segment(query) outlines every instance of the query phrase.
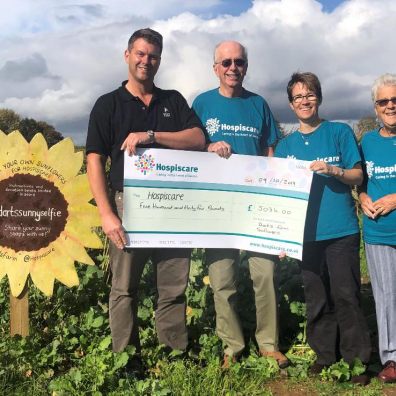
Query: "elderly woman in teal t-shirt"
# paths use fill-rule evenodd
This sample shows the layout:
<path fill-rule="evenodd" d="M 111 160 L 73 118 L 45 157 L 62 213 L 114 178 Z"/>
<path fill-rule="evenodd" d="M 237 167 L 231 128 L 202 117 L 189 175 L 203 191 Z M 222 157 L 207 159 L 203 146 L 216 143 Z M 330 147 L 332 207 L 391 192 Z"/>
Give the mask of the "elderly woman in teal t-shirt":
<path fill-rule="evenodd" d="M 366 255 L 376 307 L 379 342 L 379 353 L 383 368 L 377 377 L 384 382 L 396 382 L 396 376 L 396 74 L 386 74 L 379 77 L 374 83 L 372 89 L 372 98 L 374 102 L 376 115 L 383 126 L 365 134 L 361 142 L 361 150 L 365 167 L 365 180 L 360 190 L 359 197 L 364 214 L 363 223 L 363 236 L 365 244 Z"/>
<path fill-rule="evenodd" d="M 299 129 L 281 140 L 275 151 L 276 156 L 312 161 L 310 167 L 314 174 L 308 206 L 305 226 L 303 252 L 301 267 L 307 311 L 307 337 L 309 345 L 316 352 L 317 360 L 310 369 L 311 374 L 317 374 L 341 358 L 350 363 L 357 357 L 365 364 L 369 361 L 371 350 L 369 332 L 360 305 L 360 270 L 359 253 L 360 239 L 359 228 L 354 204 L 351 194 L 351 186 L 362 182 L 361 159 L 355 137 L 350 127 L 343 123 L 326 121 L 320 118 L 318 111 L 322 101 L 321 85 L 316 75 L 312 73 L 296 73 L 292 75 L 287 88 L 289 103 L 299 122 Z M 366 384 L 369 380 L 366 375 L 352 377 L 352 382 Z"/>

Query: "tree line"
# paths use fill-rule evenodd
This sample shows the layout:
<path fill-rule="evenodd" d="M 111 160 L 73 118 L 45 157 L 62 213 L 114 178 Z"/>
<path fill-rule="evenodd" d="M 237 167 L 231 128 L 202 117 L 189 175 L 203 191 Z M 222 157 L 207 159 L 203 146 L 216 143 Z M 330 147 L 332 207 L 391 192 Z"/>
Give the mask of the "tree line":
<path fill-rule="evenodd" d="M 49 147 L 53 146 L 65 137 L 51 125 L 44 121 L 38 121 L 32 118 L 23 118 L 13 110 L 9 109 L 0 109 L 0 130 L 7 134 L 15 130 L 19 130 L 26 140 L 30 142 L 34 135 L 39 132 L 42 133 L 46 140 Z"/>

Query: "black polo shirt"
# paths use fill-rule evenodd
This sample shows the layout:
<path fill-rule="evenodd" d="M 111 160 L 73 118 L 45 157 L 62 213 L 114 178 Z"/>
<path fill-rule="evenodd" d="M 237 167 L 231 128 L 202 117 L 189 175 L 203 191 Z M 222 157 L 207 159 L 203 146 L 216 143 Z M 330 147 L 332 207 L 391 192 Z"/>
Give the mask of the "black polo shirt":
<path fill-rule="evenodd" d="M 118 89 L 102 96 L 97 100 L 90 114 L 86 146 L 86 153 L 97 153 L 111 158 L 111 165 L 109 177 L 111 189 L 123 190 L 123 178 L 124 152 L 119 149 L 130 132 L 143 132 L 149 130 L 171 132 L 175 132 L 194 127 L 203 128 L 195 113 L 188 105 L 185 99 L 177 90 L 163 90 L 154 86 L 153 97 L 148 107 L 139 98 L 132 95 L 125 87 L 127 80 Z M 157 144 L 143 146 L 146 147 L 162 147 Z"/>

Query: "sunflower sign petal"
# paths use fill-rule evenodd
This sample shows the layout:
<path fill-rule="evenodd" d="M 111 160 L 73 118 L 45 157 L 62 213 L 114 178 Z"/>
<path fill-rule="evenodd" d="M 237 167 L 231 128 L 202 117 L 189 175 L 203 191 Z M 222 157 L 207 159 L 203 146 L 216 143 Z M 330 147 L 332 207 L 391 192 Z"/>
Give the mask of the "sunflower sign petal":
<path fill-rule="evenodd" d="M 6 266 L 6 269 L 10 287 L 12 292 L 14 296 L 18 296 L 23 290 L 27 279 L 29 274 L 29 264 L 22 262 L 17 266 Z"/>
<path fill-rule="evenodd" d="M 2 161 L 2 165 L 6 165 L 6 167 L 0 170 L 5 171 L 10 171 L 15 167 L 17 163 L 15 159 L 16 157 L 21 156 L 23 157 L 28 156 L 29 144 L 24 138 L 18 131 L 14 131 L 7 135 L 2 144 L 3 150 L 2 155 L 0 160 Z M 7 161 L 5 164 L 3 163 L 6 159 Z"/>
<path fill-rule="evenodd" d="M 17 153 L 23 153 L 23 154 L 28 150 L 29 146 L 29 144 L 19 132 L 20 131 L 14 131 L 7 135 L 6 134 L 6 139 L 3 143 L 5 144 L 4 149 L 5 147 L 6 154 L 15 157 Z"/>
<path fill-rule="evenodd" d="M 49 271 L 42 263 L 39 263 L 33 267 L 30 273 L 31 278 L 36 287 L 42 291 L 46 296 L 51 296 L 53 292 L 53 289 L 55 278 L 53 271 Z"/>
<path fill-rule="evenodd" d="M 92 195 L 90 189 L 87 189 L 88 181 L 86 174 L 82 174 L 77 176 L 69 183 L 62 188 L 63 192 L 70 197 L 70 202 L 88 202 L 92 199 Z"/>
<path fill-rule="evenodd" d="M 73 260 L 89 265 L 94 265 L 94 262 L 80 243 L 66 237 L 59 238 L 59 243 L 61 244 L 62 252 L 65 254 L 70 256 Z"/>
<path fill-rule="evenodd" d="M 70 258 L 69 259 L 65 259 L 61 252 L 57 252 L 58 258 L 62 260 L 63 264 L 61 265 L 52 264 L 52 272 L 56 278 L 68 287 L 77 286 L 79 283 L 78 277 L 76 272 L 74 263 L 74 259 Z"/>
<path fill-rule="evenodd" d="M 1 148 L 4 147 L 3 143 L 5 140 L 7 135 L 2 131 L 0 129 L 0 146 Z"/>
<path fill-rule="evenodd" d="M 17 296 L 22 292 L 29 274 L 34 284 L 46 295 L 52 295 L 55 279 L 70 287 L 78 284 L 78 277 L 74 265 L 75 261 L 92 265 L 93 261 L 86 252 L 85 247 L 102 248 L 101 240 L 94 231 L 100 224 L 100 219 L 96 208 L 89 203 L 92 199 L 86 175 L 77 175 L 83 162 L 82 153 L 76 153 L 71 139 L 65 139 L 49 149 L 42 134 L 36 134 L 29 144 L 17 130 L 7 135 L 0 133 L 0 277 L 8 276 L 12 295 Z"/>
<path fill-rule="evenodd" d="M 71 266 L 57 267 L 57 269 L 53 271 L 56 277 L 56 278 L 64 284 L 69 287 L 78 286 L 79 282 L 78 276 L 75 269 L 74 264 Z"/>
<path fill-rule="evenodd" d="M 65 230 L 66 234 L 67 232 L 68 237 L 74 238 L 78 237 L 83 243 L 86 247 L 87 246 L 94 248 L 97 248 L 99 243 L 101 244 L 99 237 L 94 233 L 90 230 L 86 228 L 83 228 L 75 223 L 70 222 L 66 225 Z"/>
<path fill-rule="evenodd" d="M 66 138 L 50 148 L 48 152 L 48 163 L 57 169 L 68 180 L 77 175 L 80 170 L 83 163 L 83 151 L 75 152 L 74 148 L 74 144 L 70 138 Z"/>
<path fill-rule="evenodd" d="M 72 216 L 77 218 L 78 219 L 84 218 L 84 223 L 89 226 L 93 227 L 98 224 L 99 221 L 100 223 L 100 217 L 96 208 L 91 205 L 86 204 L 88 205 L 82 205 L 79 207 L 69 208 L 69 216 L 72 217 Z"/>
<path fill-rule="evenodd" d="M 5 266 L 3 262 L 0 262 L 0 281 L 6 274 L 6 270 Z"/>
<path fill-rule="evenodd" d="M 30 143 L 30 149 L 33 160 L 34 159 L 45 161 L 48 153 L 48 146 L 46 141 L 43 135 L 38 133 L 32 139 Z"/>

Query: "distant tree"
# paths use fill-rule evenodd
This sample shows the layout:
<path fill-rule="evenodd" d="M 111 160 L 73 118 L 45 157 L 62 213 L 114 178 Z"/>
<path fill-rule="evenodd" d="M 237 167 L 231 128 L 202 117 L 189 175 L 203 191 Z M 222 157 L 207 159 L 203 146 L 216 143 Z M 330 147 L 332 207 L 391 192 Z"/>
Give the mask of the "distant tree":
<path fill-rule="evenodd" d="M 7 134 L 15 130 L 19 129 L 19 124 L 21 120 L 21 117 L 14 111 L 10 109 L 0 109 L 0 130 Z"/>
<path fill-rule="evenodd" d="M 56 130 L 53 126 L 44 121 L 38 121 L 32 118 L 21 118 L 17 113 L 12 110 L 8 109 L 0 109 L 0 130 L 7 134 L 15 130 L 19 130 L 26 140 L 30 142 L 33 137 L 36 133 L 42 133 L 46 140 L 49 147 L 50 147 L 58 142 L 63 139 L 62 134 Z"/>
<path fill-rule="evenodd" d="M 360 141 L 362 137 L 366 132 L 374 129 L 379 127 L 380 126 L 378 122 L 375 117 L 369 116 L 368 117 L 364 117 L 358 121 L 358 122 L 355 126 L 355 133 L 357 137 L 358 140 Z"/>
<path fill-rule="evenodd" d="M 48 146 L 50 147 L 55 144 L 62 140 L 64 138 L 60 132 L 56 131 L 54 127 L 46 122 L 44 121 L 38 121 L 38 131 L 42 132 L 44 136 L 46 139 Z"/>
<path fill-rule="evenodd" d="M 38 132 L 39 132 L 38 126 L 38 122 L 35 120 L 31 118 L 25 118 L 23 119 L 22 119 L 19 126 L 19 130 L 28 142 L 30 142 L 34 135 Z"/>

